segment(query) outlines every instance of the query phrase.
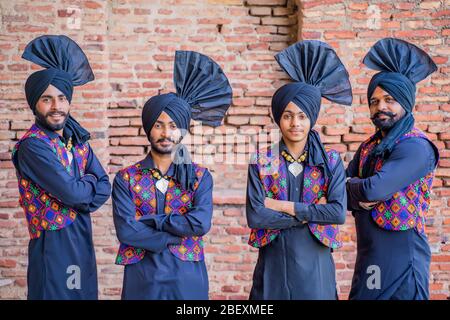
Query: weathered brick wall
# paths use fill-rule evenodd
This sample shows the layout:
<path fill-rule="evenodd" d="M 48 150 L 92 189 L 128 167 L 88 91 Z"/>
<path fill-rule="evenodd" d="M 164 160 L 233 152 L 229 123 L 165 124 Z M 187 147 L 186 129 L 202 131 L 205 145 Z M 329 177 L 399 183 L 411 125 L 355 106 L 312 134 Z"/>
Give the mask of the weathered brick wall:
<path fill-rule="evenodd" d="M 269 115 L 270 96 L 287 78 L 276 65 L 273 55 L 297 39 L 323 39 L 334 47 L 349 70 L 354 90 L 354 104 L 351 109 L 326 102 L 318 125 L 325 143 L 339 150 L 347 162 L 359 144 L 373 129 L 367 116 L 365 92 L 371 73 L 359 63 L 367 50 L 379 37 L 392 36 L 404 38 L 426 49 L 439 67 L 438 72 L 418 86 L 416 118 L 420 127 L 430 135 L 442 151 L 428 227 L 433 256 L 431 282 L 432 298 L 443 299 L 449 297 L 450 259 L 448 239 L 450 218 L 449 201 L 450 152 L 448 126 L 449 112 L 448 47 L 449 1 L 401 1 L 394 5 L 376 1 L 302 1 L 296 5 L 295 0 L 170 0 L 157 2 L 136 0 L 96 1 L 0 1 L 0 196 L 0 298 L 26 298 L 27 232 L 22 210 L 17 205 L 17 184 L 10 159 L 10 151 L 15 142 L 31 124 L 33 119 L 24 99 L 23 83 L 33 69 L 19 57 L 26 43 L 40 34 L 67 34 L 79 43 L 90 59 L 96 78 L 94 82 L 76 89 L 73 104 L 74 116 L 93 133 L 92 145 L 113 178 L 118 169 L 139 159 L 149 150 L 141 128 L 140 112 L 143 104 L 152 95 L 173 90 L 172 73 L 174 51 L 178 49 L 197 50 L 213 57 L 223 68 L 234 89 L 234 101 L 223 126 L 215 129 L 199 127 L 196 123 L 192 129 L 193 140 L 203 142 L 203 146 L 191 148 L 194 156 L 210 168 L 215 181 L 213 227 L 207 238 L 207 261 L 210 279 L 211 298 L 247 298 L 257 253 L 246 245 L 248 231 L 244 211 L 247 154 L 254 150 L 255 132 L 274 128 Z M 123 268 L 113 264 L 117 243 L 112 220 L 111 205 L 109 200 L 93 217 L 101 299 L 117 299 L 120 294 Z M 339 292 L 342 298 L 347 298 L 355 257 L 355 235 L 353 218 L 349 215 L 344 229 L 345 247 L 335 254 Z"/>

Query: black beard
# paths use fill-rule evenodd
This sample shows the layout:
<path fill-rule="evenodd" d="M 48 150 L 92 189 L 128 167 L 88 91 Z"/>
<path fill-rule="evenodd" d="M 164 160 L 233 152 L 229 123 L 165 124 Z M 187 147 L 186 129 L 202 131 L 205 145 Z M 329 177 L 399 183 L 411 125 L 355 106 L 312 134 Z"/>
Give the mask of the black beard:
<path fill-rule="evenodd" d="M 59 112 L 49 112 L 45 115 L 36 110 L 35 109 L 35 114 L 36 122 L 37 122 L 41 125 L 47 129 L 51 131 L 58 131 L 64 128 L 65 125 L 69 116 L 69 113 Z M 60 124 L 55 125 L 50 123 L 47 121 L 47 117 L 50 116 L 56 113 L 58 113 L 64 116 L 64 121 Z"/>
<path fill-rule="evenodd" d="M 150 141 L 151 149 L 152 150 L 162 155 L 171 154 L 175 146 L 172 147 L 168 149 L 164 149 L 159 147 L 157 143 L 167 141 L 174 142 L 172 143 L 177 144 L 177 142 L 169 138 L 165 139 L 160 139 L 156 141 L 150 137 Z"/>
<path fill-rule="evenodd" d="M 374 114 L 374 115 L 371 119 L 372 123 L 379 129 L 384 131 L 389 130 L 392 128 L 399 119 L 396 119 L 397 114 L 391 112 L 385 111 L 381 111 Z M 389 117 L 388 119 L 380 119 L 379 116 L 381 115 L 385 115 Z"/>

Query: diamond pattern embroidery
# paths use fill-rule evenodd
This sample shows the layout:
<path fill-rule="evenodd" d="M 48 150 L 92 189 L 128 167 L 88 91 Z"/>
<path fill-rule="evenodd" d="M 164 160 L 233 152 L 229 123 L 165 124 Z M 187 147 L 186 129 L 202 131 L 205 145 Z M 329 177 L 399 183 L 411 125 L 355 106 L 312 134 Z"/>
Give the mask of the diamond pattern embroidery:
<path fill-rule="evenodd" d="M 406 230 L 414 228 L 420 233 L 424 233 L 425 218 L 428 211 L 430 201 L 429 196 L 433 180 L 434 173 L 430 172 L 427 176 L 422 178 L 397 192 L 388 200 L 379 204 L 372 210 L 371 215 L 373 219 L 378 226 L 387 230 L 400 231 Z M 372 137 L 362 144 L 359 168 L 360 178 L 362 178 L 362 169 L 366 162 L 371 151 L 376 145 L 376 139 Z M 424 139 L 428 139 L 425 134 L 418 129 L 414 129 L 400 138 L 397 143 L 411 137 L 419 137 Z M 379 158 L 375 171 L 376 172 L 382 169 L 382 162 Z"/>
<path fill-rule="evenodd" d="M 28 228 L 31 239 L 39 238 L 43 230 L 55 231 L 66 227 L 72 223 L 76 219 L 77 213 L 72 209 L 64 205 L 57 199 L 46 192 L 38 185 L 19 176 L 18 186 L 20 195 L 19 202 L 25 213 L 28 224 Z M 58 159 L 65 168 L 68 173 L 72 174 L 69 163 L 67 154 L 64 146 L 60 140 L 51 139 L 41 130 L 34 124 L 17 143 L 12 152 L 14 156 L 19 149 L 21 142 L 28 138 L 36 138 L 42 140 L 51 147 Z M 77 162 L 80 175 L 83 176 L 87 161 L 89 150 L 88 145 L 78 145 L 73 146 L 74 156 Z"/>

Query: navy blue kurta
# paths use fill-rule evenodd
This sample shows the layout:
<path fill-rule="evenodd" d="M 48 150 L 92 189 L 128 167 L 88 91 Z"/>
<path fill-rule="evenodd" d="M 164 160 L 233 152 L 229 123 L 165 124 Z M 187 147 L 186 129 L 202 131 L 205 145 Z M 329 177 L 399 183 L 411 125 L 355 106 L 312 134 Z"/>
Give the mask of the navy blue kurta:
<path fill-rule="evenodd" d="M 30 138 L 22 142 L 18 151 L 16 168 L 23 177 L 36 183 L 49 193 L 59 199 L 62 203 L 75 209 L 78 213 L 74 223 L 58 231 L 42 231 L 40 238 L 30 240 L 28 250 L 29 257 L 27 278 L 28 288 L 28 299 L 56 299 L 60 300 L 71 299 L 98 299 L 98 294 L 96 261 L 92 236 L 92 230 L 90 214 L 106 202 L 110 195 L 111 189 L 108 176 L 92 150 L 90 149 L 84 177 L 80 177 L 77 162 L 74 157 L 71 164 L 73 176 L 68 173 L 47 144 L 41 140 Z M 58 137 L 65 143 L 70 136 L 70 132 L 64 131 L 63 137 L 38 125 L 51 139 Z M 80 275 L 80 288 L 73 288 L 75 273 Z"/>
<path fill-rule="evenodd" d="M 181 237 L 202 236 L 210 230 L 213 209 L 212 204 L 212 195 L 213 181 L 210 173 L 206 171 L 195 193 L 192 209 L 185 215 L 175 212 L 169 215 L 164 214 L 165 195 L 156 188 L 157 208 L 157 214 L 142 217 L 137 222 L 135 217 L 136 210 L 129 187 L 120 174 L 116 175 L 114 182 L 112 195 L 114 220 L 118 239 L 122 243 L 146 250 L 145 256 L 140 262 L 125 266 L 122 294 L 122 299 L 141 300 L 204 300 L 208 299 L 209 284 L 205 261 L 183 261 L 172 254 L 168 248 L 168 244 L 181 244 Z M 155 168 L 154 163 L 150 153 L 141 163 L 143 168 Z M 174 166 L 172 163 L 165 175 L 172 176 L 174 172 Z"/>
<path fill-rule="evenodd" d="M 275 299 L 284 300 L 309 300 L 313 299 L 330 300 L 337 299 L 334 261 L 332 257 L 332 250 L 319 242 L 302 221 L 323 224 L 343 224 L 345 220 L 346 209 L 345 171 L 340 157 L 330 180 L 327 197 L 327 205 L 302 203 L 303 181 L 303 172 L 296 177 L 287 170 L 288 200 L 294 202 L 296 218 L 264 207 L 265 191 L 260 179 L 256 164 L 250 164 L 248 172 L 247 199 L 246 210 L 249 228 L 283 229 L 277 238 L 267 245 L 259 249 L 259 254 L 253 277 L 253 284 L 250 295 L 250 299 L 257 300 Z M 281 140 L 280 151 L 284 150 L 290 153 Z"/>
<path fill-rule="evenodd" d="M 349 299 L 381 299 L 385 300 L 392 299 L 412 300 L 429 299 L 429 271 L 431 254 L 426 235 L 420 234 L 414 229 L 409 229 L 405 231 L 391 231 L 385 230 L 376 225 L 368 211 L 361 208 L 357 202 L 383 201 L 392 197 L 394 193 L 423 177 L 436 168 L 436 159 L 434 151 L 429 142 L 420 138 L 411 138 L 401 142 L 395 146 L 389 158 L 384 162 L 381 171 L 366 179 L 352 179 L 348 181 L 348 205 L 355 219 L 357 238 L 357 257 L 350 295 Z M 347 177 L 358 177 L 359 149 L 347 170 Z M 375 288 L 371 285 L 367 285 L 368 280 L 373 285 L 374 266 L 380 271 L 380 288 Z"/>

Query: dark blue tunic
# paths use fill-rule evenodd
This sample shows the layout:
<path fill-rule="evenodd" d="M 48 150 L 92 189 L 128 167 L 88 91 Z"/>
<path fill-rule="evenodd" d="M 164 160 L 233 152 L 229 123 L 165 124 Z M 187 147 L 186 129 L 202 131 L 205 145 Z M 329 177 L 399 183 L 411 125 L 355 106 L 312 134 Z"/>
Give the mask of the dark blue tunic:
<path fill-rule="evenodd" d="M 210 173 L 206 171 L 196 191 L 193 201 L 193 207 L 186 216 L 175 212 L 169 215 L 164 214 L 165 195 L 156 188 L 157 206 L 157 214 L 142 217 L 138 222 L 135 218 L 136 210 L 128 185 L 118 173 L 115 178 L 112 192 L 114 221 L 119 242 L 146 250 L 145 256 L 140 262 L 125 266 L 122 294 L 122 299 L 143 300 L 204 300 L 208 299 L 209 284 L 205 261 L 192 262 L 188 261 L 183 261 L 172 254 L 167 247 L 170 244 L 181 244 L 181 237 L 188 236 L 202 236 L 210 230 L 213 209 L 212 202 L 212 194 L 213 182 Z M 150 153 L 142 162 L 143 168 L 155 168 L 154 163 Z M 174 165 L 172 164 L 165 175 L 172 176 L 174 172 Z"/>
<path fill-rule="evenodd" d="M 282 229 L 282 231 L 274 241 L 259 250 L 258 258 L 253 277 L 253 284 L 249 299 L 260 300 L 272 299 L 293 300 L 326 299 L 330 300 L 337 299 L 334 261 L 332 257 L 332 250 L 319 242 L 302 221 L 324 224 L 343 224 L 345 220 L 346 209 L 345 172 L 341 158 L 333 171 L 333 177 L 329 183 L 329 187 L 326 205 L 302 203 L 303 172 L 295 178 L 287 169 L 288 181 L 288 200 L 295 202 L 296 218 L 264 207 L 265 191 L 259 177 L 258 170 L 255 164 L 250 164 L 248 172 L 247 199 L 246 210 L 249 228 Z M 282 141 L 279 150 L 289 152 Z"/>
<path fill-rule="evenodd" d="M 98 299 L 98 294 L 96 261 L 92 236 L 92 230 L 90 214 L 106 202 L 110 195 L 111 189 L 108 176 L 92 150 L 90 150 L 84 177 L 80 177 L 77 162 L 74 158 L 71 164 L 74 176 L 69 175 L 47 144 L 41 140 L 30 138 L 22 142 L 18 152 L 16 168 L 23 177 L 34 182 L 67 205 L 75 209 L 78 213 L 77 217 L 72 224 L 58 231 L 42 231 L 40 238 L 30 240 L 28 251 L 29 258 L 27 278 L 28 288 L 28 299 Z M 64 132 L 64 137 L 40 127 L 51 138 L 59 137 L 64 143 L 71 136 L 70 132 Z M 75 279 L 79 273 L 79 284 Z"/>
<path fill-rule="evenodd" d="M 388 159 L 384 163 L 381 171 L 366 179 L 354 178 L 348 181 L 348 205 L 355 219 L 357 238 L 357 257 L 350 295 L 349 299 L 395 299 L 410 300 L 429 299 L 429 271 L 431 254 L 426 235 L 420 234 L 413 228 L 406 231 L 391 231 L 385 230 L 376 225 L 369 212 L 361 208 L 357 202 L 382 201 L 389 199 L 393 194 L 434 170 L 436 166 L 436 160 L 435 153 L 430 143 L 423 139 L 417 138 L 412 138 L 403 141 L 396 145 Z M 347 177 L 358 177 L 359 149 L 347 170 Z M 376 282 L 374 267 L 380 272 L 380 287 L 373 287 Z"/>

